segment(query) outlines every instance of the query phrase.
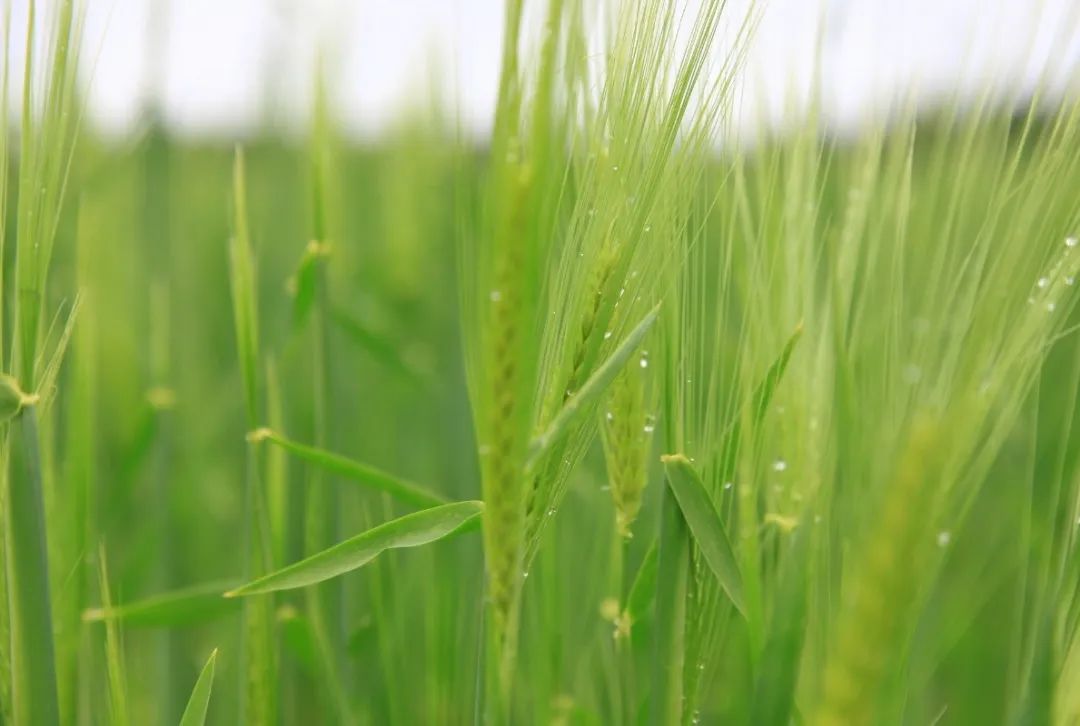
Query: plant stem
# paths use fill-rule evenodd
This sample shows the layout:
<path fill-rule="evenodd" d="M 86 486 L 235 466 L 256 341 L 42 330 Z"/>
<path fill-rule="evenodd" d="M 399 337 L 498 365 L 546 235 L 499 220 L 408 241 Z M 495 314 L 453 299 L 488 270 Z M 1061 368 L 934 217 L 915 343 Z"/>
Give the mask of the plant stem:
<path fill-rule="evenodd" d="M 689 572 L 689 535 L 687 526 L 671 491 L 665 486 L 662 499 L 655 624 L 656 632 L 653 679 L 652 714 L 650 723 L 663 726 L 681 723 L 682 707 L 682 680 L 685 651 L 685 628 L 687 592 Z"/>
<path fill-rule="evenodd" d="M 39 455 L 37 415 L 32 406 L 25 409 L 12 421 L 11 436 L 12 471 L 8 478 L 7 507 L 8 580 L 10 603 L 14 723 L 19 725 L 48 726 L 59 723 L 46 534 Z"/>

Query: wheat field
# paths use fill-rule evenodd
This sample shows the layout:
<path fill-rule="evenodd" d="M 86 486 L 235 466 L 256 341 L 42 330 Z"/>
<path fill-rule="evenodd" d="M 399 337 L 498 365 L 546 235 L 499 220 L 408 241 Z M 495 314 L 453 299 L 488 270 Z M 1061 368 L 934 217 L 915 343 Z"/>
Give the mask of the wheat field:
<path fill-rule="evenodd" d="M 1080 346 L 1076 283 L 1080 264 L 1080 88 L 946 95 L 931 107 L 903 100 L 850 133 L 835 134 L 814 104 L 788 125 L 735 128 L 742 65 L 759 16 L 710 0 L 685 8 L 672 0 L 508 0 L 491 139 L 471 141 L 434 97 L 404 114 L 377 142 L 358 143 L 344 132 L 322 73 L 314 71 L 312 115 L 301 139 L 268 128 L 241 140 L 185 140 L 157 121 L 119 141 L 83 123 L 80 3 L 32 2 L 27 27 L 16 27 L 5 3 L 5 59 L 17 33 L 28 38 L 24 73 L 0 72 L 2 116 L 12 121 L 0 139 L 0 512 L 0 724 L 468 724 L 1027 725 L 1080 723 Z"/>

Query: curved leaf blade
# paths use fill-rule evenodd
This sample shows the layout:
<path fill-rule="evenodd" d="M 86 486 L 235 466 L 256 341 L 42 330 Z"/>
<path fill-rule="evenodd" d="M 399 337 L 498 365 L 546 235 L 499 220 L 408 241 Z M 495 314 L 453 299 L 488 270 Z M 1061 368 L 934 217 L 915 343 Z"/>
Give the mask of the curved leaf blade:
<path fill-rule="evenodd" d="M 571 423 L 592 404 L 597 402 L 623 368 L 630 356 L 637 350 L 645 336 L 657 319 L 660 308 L 659 303 L 636 325 L 614 351 L 589 377 L 579 390 L 572 394 L 544 431 L 530 442 L 529 453 L 526 465 L 526 470 L 531 470 L 551 447 L 569 428 Z"/>
<path fill-rule="evenodd" d="M 463 501 L 430 508 L 392 520 L 296 563 L 226 593 L 224 597 L 236 597 L 299 588 L 319 583 L 359 568 L 369 563 L 385 550 L 416 547 L 436 541 L 462 530 L 469 524 L 478 524 L 484 505 L 479 501 Z"/>
<path fill-rule="evenodd" d="M 302 460 L 319 466 L 330 472 L 365 486 L 388 494 L 407 504 L 421 508 L 435 507 L 447 503 L 447 499 L 421 486 L 397 477 L 376 468 L 328 451 L 296 442 L 267 429 L 259 429 L 258 439 L 268 441 L 292 454 Z"/>
<path fill-rule="evenodd" d="M 238 608 L 238 602 L 221 599 L 221 592 L 235 585 L 235 581 L 214 581 L 152 596 L 143 600 L 115 606 L 90 609 L 83 612 L 83 622 L 120 621 L 126 626 L 143 627 L 172 627 L 192 625 L 215 619 L 233 612 Z"/>
<path fill-rule="evenodd" d="M 211 654 L 207 662 L 200 673 L 181 719 L 179 726 L 202 726 L 205 722 L 214 677 L 217 648 Z"/>
<path fill-rule="evenodd" d="M 795 329 L 778 356 L 769 367 L 764 376 L 752 392 L 749 404 L 749 422 L 752 434 L 760 429 L 777 387 L 782 380 L 795 349 L 803 334 L 803 326 L 801 322 Z M 722 437 L 720 446 L 717 452 L 720 457 L 720 477 L 724 480 L 728 480 L 734 475 L 741 444 L 743 419 L 738 415 L 732 422 Z"/>
<path fill-rule="evenodd" d="M 722 520 L 716 511 L 698 474 L 684 455 L 675 454 L 662 457 L 669 486 L 673 493 L 694 540 L 720 584 L 738 611 L 745 616 L 746 612 L 741 573 Z"/>

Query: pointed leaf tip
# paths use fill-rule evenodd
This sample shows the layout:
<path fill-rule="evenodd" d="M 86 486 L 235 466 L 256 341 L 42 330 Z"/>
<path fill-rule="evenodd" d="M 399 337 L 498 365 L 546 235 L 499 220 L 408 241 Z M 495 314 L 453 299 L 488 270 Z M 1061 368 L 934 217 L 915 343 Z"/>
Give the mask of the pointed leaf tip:
<path fill-rule="evenodd" d="M 746 612 L 741 572 L 722 519 L 716 510 L 697 472 L 683 454 L 666 455 L 664 463 L 667 481 L 695 542 L 718 581 L 736 609 L 745 616 Z"/>

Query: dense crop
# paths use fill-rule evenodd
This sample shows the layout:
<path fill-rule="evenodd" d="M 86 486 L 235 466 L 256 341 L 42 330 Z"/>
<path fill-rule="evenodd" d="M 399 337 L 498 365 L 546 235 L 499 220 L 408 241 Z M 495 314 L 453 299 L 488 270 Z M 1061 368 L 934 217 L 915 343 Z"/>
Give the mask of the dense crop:
<path fill-rule="evenodd" d="M 592 2 L 537 1 L 541 33 L 527 34 L 522 0 L 509 0 L 494 135 L 482 149 L 460 141 L 442 114 L 419 107 L 374 147 L 353 147 L 341 136 L 320 78 L 308 138 L 299 145 L 268 133 L 236 146 L 178 141 L 156 123 L 118 145 L 82 127 L 75 77 L 79 14 L 69 0 L 30 22 L 25 82 L 3 71 L 4 88 L 22 88 L 19 123 L 0 142 L 1 303 L 0 454 L 4 467 L 0 629 L 0 714 L 4 723 L 723 724 L 1068 724 L 1080 721 L 1080 433 L 1074 425 L 1080 382 L 1075 306 L 1080 254 L 1080 103 L 1041 90 L 1019 105 L 990 93 L 921 113 L 904 103 L 845 138 L 831 136 L 813 108 L 788 132 L 730 134 L 736 79 L 755 18 L 733 17 L 722 0 L 706 0 L 686 15 L 664 0 L 604 4 L 603 32 Z"/>

